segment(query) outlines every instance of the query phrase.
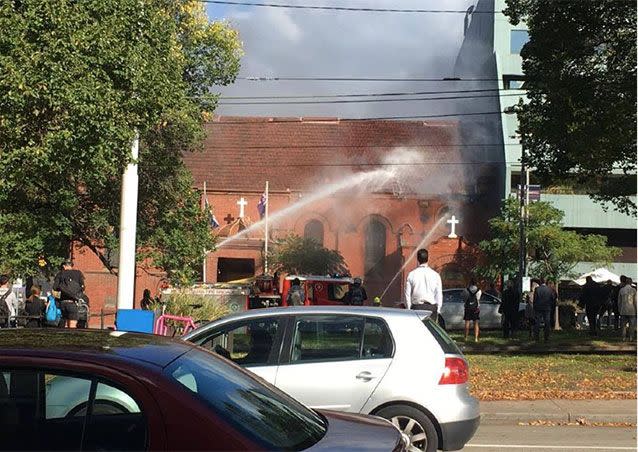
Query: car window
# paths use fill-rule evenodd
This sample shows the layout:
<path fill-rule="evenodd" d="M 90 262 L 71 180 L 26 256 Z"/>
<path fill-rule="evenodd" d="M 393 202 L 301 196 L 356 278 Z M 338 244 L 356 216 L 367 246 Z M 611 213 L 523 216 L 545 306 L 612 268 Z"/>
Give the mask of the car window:
<path fill-rule="evenodd" d="M 482 293 L 480 300 L 481 305 L 482 304 L 497 304 L 501 302 L 498 299 L 491 295 L 484 293 Z"/>
<path fill-rule="evenodd" d="M 319 441 L 326 433 L 326 426 L 321 417 L 273 386 L 265 384 L 238 368 L 234 367 L 202 350 L 194 349 L 180 357 L 167 367 L 164 372 L 205 403 L 222 419 L 228 422 L 251 439 L 269 450 L 299 450 L 309 447 Z"/>
<path fill-rule="evenodd" d="M 457 354 L 461 355 L 462 353 L 454 341 L 441 326 L 440 326 L 428 317 L 421 321 L 434 337 L 441 347 L 444 352 L 450 354 Z"/>
<path fill-rule="evenodd" d="M 449 291 L 443 291 L 443 303 L 458 303 L 462 302 L 461 293 L 461 291 L 456 290 L 453 290 Z"/>
<path fill-rule="evenodd" d="M 361 357 L 364 359 L 378 359 L 391 357 L 393 352 L 393 342 L 389 331 L 384 321 L 374 318 L 366 318 L 365 321 L 363 345 Z"/>
<path fill-rule="evenodd" d="M 291 362 L 326 361 L 359 359 L 362 345 L 364 325 L 364 318 L 355 316 L 327 316 L 302 316 L 298 318 L 295 324 L 291 357 Z"/>
<path fill-rule="evenodd" d="M 93 376 L 68 375 L 54 372 L 31 370 L 10 370 L 2 369 L 0 381 L 0 437 L 4 438 L 0 443 L 0 450 L 15 449 L 78 450 L 142 450 L 146 449 L 147 427 L 146 420 L 138 404 L 125 392 L 102 381 L 98 382 Z M 94 391 L 93 401 L 90 395 Z"/>
<path fill-rule="evenodd" d="M 273 347 L 277 339 L 281 320 L 274 318 L 259 318 L 250 320 L 238 322 L 225 326 L 202 338 L 195 340 L 197 344 L 217 353 L 243 366 L 251 366 L 266 365 L 277 359 L 276 352 Z"/>

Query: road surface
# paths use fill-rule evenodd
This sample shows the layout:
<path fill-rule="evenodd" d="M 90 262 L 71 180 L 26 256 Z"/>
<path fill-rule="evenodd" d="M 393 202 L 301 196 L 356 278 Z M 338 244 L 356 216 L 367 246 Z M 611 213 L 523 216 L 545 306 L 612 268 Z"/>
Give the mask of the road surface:
<path fill-rule="evenodd" d="M 507 451 L 516 452 L 537 452 L 541 451 L 556 452 L 574 452 L 578 451 L 587 452 L 593 451 L 604 452 L 636 451 L 636 428 L 608 427 L 570 426 L 523 426 L 508 424 L 501 425 L 495 424 L 482 424 L 473 438 L 462 451 L 471 452 L 503 452 Z"/>

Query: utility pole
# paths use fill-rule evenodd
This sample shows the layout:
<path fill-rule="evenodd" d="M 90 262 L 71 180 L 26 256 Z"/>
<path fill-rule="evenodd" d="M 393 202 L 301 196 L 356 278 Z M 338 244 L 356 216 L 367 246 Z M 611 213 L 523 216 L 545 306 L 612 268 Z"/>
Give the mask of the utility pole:
<path fill-rule="evenodd" d="M 519 201 L 520 205 L 519 232 L 519 292 L 520 298 L 522 301 L 524 289 L 523 285 L 524 277 L 527 276 L 526 253 L 526 232 L 525 228 L 526 224 L 526 212 L 527 188 L 527 178 L 529 174 L 527 170 L 525 150 L 522 146 L 520 185 Z"/>
<path fill-rule="evenodd" d="M 122 177 L 120 223 L 120 234 L 118 280 L 117 309 L 133 309 L 136 267 L 136 228 L 137 216 L 138 184 L 139 180 L 137 168 L 137 162 L 139 155 L 139 135 L 137 130 L 131 148 L 131 155 L 132 159 L 125 169 Z"/>
<path fill-rule="evenodd" d="M 268 265 L 269 241 L 269 220 L 268 222 L 269 214 L 269 181 L 266 181 L 265 190 L 265 226 L 264 259 L 264 274 L 267 275 L 269 270 Z"/>

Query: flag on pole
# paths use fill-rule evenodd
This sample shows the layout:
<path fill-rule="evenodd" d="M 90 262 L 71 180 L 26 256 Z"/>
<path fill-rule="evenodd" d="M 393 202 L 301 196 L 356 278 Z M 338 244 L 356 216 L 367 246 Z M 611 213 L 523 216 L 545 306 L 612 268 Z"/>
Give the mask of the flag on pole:
<path fill-rule="evenodd" d="M 207 198 L 204 199 L 205 208 L 208 218 L 210 225 L 213 229 L 218 228 L 220 225 L 216 219 L 215 215 L 213 213 L 210 205 Z"/>
<path fill-rule="evenodd" d="M 266 206 L 268 202 L 267 194 L 264 192 L 261 196 L 259 203 L 258 202 L 257 207 L 260 217 L 262 220 L 264 216 L 266 211 Z"/>

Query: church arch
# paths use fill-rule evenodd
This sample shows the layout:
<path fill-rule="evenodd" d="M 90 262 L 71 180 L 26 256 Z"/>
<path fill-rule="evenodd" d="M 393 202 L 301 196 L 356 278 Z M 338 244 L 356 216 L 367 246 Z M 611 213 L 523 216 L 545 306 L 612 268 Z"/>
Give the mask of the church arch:
<path fill-rule="evenodd" d="M 384 223 L 375 216 L 371 216 L 365 226 L 365 252 L 364 263 L 365 273 L 367 274 L 376 270 L 379 271 L 382 264 L 386 256 L 387 235 L 388 229 Z"/>
<path fill-rule="evenodd" d="M 307 238 L 313 239 L 323 246 L 324 242 L 324 226 L 321 221 L 316 219 L 312 219 L 305 224 L 304 229 L 304 238 L 309 239 Z"/>

